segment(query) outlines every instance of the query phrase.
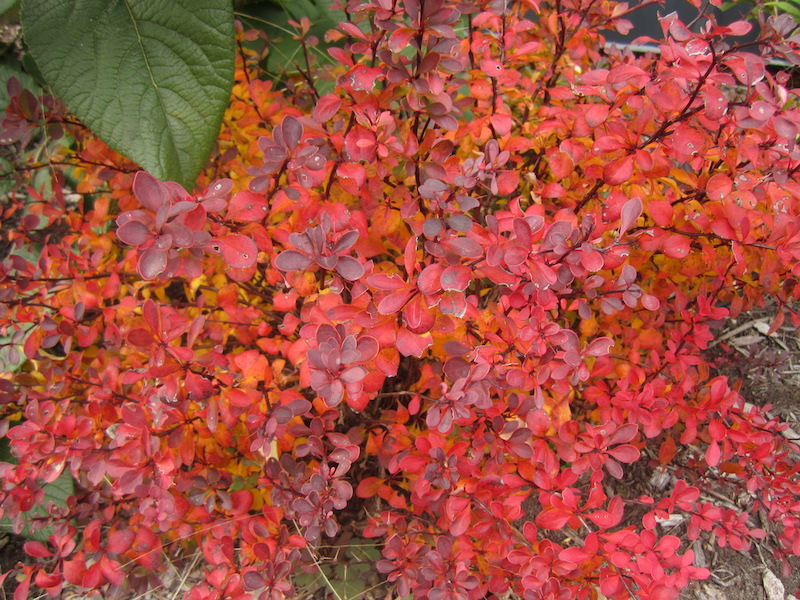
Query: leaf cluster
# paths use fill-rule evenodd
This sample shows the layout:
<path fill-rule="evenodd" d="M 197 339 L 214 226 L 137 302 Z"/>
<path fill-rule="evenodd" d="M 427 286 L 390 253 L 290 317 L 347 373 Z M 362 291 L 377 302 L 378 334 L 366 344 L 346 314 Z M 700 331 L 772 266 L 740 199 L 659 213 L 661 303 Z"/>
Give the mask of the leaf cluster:
<path fill-rule="evenodd" d="M 774 57 L 800 64 L 794 30 L 781 18 L 767 19 L 756 41 L 736 43 L 751 27 L 743 21 L 721 26 L 708 14 L 691 27 L 665 14 L 657 53 L 643 55 L 604 46 L 605 30 L 628 31 L 628 5 L 587 0 L 491 2 L 351 0 L 334 6 L 346 17 L 328 34 L 330 65 L 309 52 L 281 88 L 265 73 L 256 33 L 237 29 L 234 84 L 210 158 L 194 185 L 161 180 L 112 150 L 54 100 L 14 86 L 1 129 L 17 152 L 14 188 L 4 201 L 0 281 L 0 430 L 15 459 L 0 463 L 0 510 L 15 531 L 39 535 L 25 546 L 38 563 L 18 568 L 18 600 L 34 585 L 56 598 L 67 584 L 118 593 L 152 590 L 166 573 L 165 558 L 200 554 L 204 577 L 185 594 L 188 600 L 290 597 L 310 569 L 329 582 L 337 550 L 353 539 L 372 539 L 381 548 L 376 568 L 401 597 L 475 600 L 512 593 L 524 598 L 676 598 L 689 582 L 711 575 L 691 549 L 698 538 L 742 551 L 760 543 L 786 564 L 800 554 L 797 443 L 767 407 L 746 406 L 736 383 L 716 374 L 706 350 L 723 321 L 769 302 L 777 309 L 772 329 L 798 325 L 800 234 L 800 111 L 789 71 L 772 66 Z M 69 475 L 75 486 L 64 501 L 46 497 L 45 488 Z M 302 20 L 293 26 L 303 48 L 319 42 Z M 644 486 L 642 472 L 658 472 L 662 485 Z M 54 123 L 66 134 L 60 143 L 48 136 Z M 741 499 L 738 505 L 718 501 L 722 491 Z"/>

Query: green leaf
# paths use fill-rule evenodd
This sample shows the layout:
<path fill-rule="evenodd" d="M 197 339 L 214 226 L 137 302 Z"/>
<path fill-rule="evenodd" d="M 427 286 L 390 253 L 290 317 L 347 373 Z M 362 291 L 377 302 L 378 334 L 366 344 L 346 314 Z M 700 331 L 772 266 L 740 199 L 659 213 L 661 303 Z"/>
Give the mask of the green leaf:
<path fill-rule="evenodd" d="M 0 0 L 0 15 L 4 15 L 17 5 L 19 2 L 19 0 Z"/>
<path fill-rule="evenodd" d="M 776 2 L 770 2 L 766 3 L 766 6 L 777 9 L 778 11 L 787 13 L 793 17 L 796 21 L 800 19 L 800 3 L 796 2 L 790 2 L 778 1 Z"/>
<path fill-rule="evenodd" d="M 326 33 L 347 18 L 343 11 L 330 9 L 330 0 L 270 0 L 246 4 L 238 15 L 249 26 L 260 29 L 267 34 L 269 41 L 269 50 L 264 67 L 272 77 L 281 78 L 285 73 L 296 71 L 295 65 L 305 66 L 301 44 L 293 38 L 296 28 L 289 24 L 289 19 L 299 22 L 302 17 L 307 17 L 311 23 L 309 34 L 320 40 L 318 45 L 309 49 L 317 61 L 323 64 L 334 62 L 326 50 L 331 45 L 324 41 Z"/>
<path fill-rule="evenodd" d="M 23 514 L 26 519 L 31 519 L 37 517 L 46 517 L 48 513 L 46 507 L 51 502 L 60 508 L 66 507 L 68 498 L 75 493 L 74 481 L 68 470 L 64 470 L 54 482 L 43 485 L 44 496 L 42 505 L 37 505 Z M 54 534 L 53 526 L 34 530 L 28 525 L 20 532 L 22 536 L 42 542 L 46 541 L 49 536 Z M 6 462 L 14 464 L 18 462 L 10 452 L 8 440 L 3 437 L 0 441 L 0 462 Z M 0 531 L 13 531 L 12 522 L 4 516 L 0 521 Z"/>
<path fill-rule="evenodd" d="M 23 31 L 32 54 L 46 81 L 73 113 L 108 144 L 160 179 L 176 181 L 191 189 L 213 146 L 232 89 L 235 54 L 233 11 L 230 0 L 24 0 L 22 6 Z"/>

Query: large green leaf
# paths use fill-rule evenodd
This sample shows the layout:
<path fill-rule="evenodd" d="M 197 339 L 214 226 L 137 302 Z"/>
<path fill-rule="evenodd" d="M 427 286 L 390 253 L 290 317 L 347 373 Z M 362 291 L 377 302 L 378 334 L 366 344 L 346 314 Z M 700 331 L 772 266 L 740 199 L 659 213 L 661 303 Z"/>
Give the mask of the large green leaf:
<path fill-rule="evenodd" d="M 0 15 L 4 15 L 8 12 L 18 4 L 18 0 L 0 0 Z"/>
<path fill-rule="evenodd" d="M 162 180 L 176 180 L 191 189 L 213 146 L 232 89 L 235 54 L 233 12 L 230 0 L 24 0 L 22 6 L 23 31 L 31 52 L 46 81 L 75 115 L 111 146 Z"/>

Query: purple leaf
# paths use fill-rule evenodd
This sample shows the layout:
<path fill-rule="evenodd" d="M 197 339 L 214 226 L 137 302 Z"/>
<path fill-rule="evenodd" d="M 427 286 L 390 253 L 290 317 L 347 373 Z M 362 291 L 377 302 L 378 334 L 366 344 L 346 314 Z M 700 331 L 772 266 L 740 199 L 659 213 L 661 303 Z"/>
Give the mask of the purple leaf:
<path fill-rule="evenodd" d="M 157 211 L 168 199 L 168 195 L 162 183 L 145 171 L 139 171 L 135 176 L 132 188 L 135 196 L 140 203 L 147 208 L 153 211 Z"/>
<path fill-rule="evenodd" d="M 211 236 L 208 232 L 204 231 L 193 231 L 192 234 L 193 240 L 192 247 L 197 248 L 203 248 L 209 244 L 211 240 Z"/>
<path fill-rule="evenodd" d="M 347 384 L 356 383 L 362 381 L 366 377 L 367 373 L 366 369 L 360 366 L 355 366 L 347 369 L 339 374 L 339 379 L 343 382 Z"/>
<path fill-rule="evenodd" d="M 294 150 L 297 146 L 303 134 L 303 126 L 294 116 L 287 116 L 282 120 L 281 129 L 286 146 L 291 150 Z"/>
<path fill-rule="evenodd" d="M 143 222 L 136 220 L 129 220 L 117 229 L 117 236 L 123 243 L 134 246 L 138 246 L 148 240 L 151 236 L 150 229 Z"/>
<path fill-rule="evenodd" d="M 377 356 L 379 349 L 379 345 L 376 339 L 371 336 L 363 336 L 358 341 L 357 347 L 360 354 L 360 362 L 366 362 Z"/>
<path fill-rule="evenodd" d="M 355 258 L 347 256 L 341 256 L 337 262 L 335 268 L 336 272 L 345 279 L 351 281 L 355 281 L 362 277 L 365 271 L 363 265 Z"/>
<path fill-rule="evenodd" d="M 621 217 L 619 235 L 622 236 L 638 219 L 642 213 L 643 207 L 641 199 L 635 196 L 626 202 L 621 211 Z"/>
<path fill-rule="evenodd" d="M 224 178 L 212 182 L 207 189 L 206 189 L 198 200 L 208 200 L 214 198 L 223 198 L 229 194 L 233 187 L 233 181 L 228 178 Z"/>
<path fill-rule="evenodd" d="M 345 233 L 338 239 L 334 246 L 332 251 L 338 254 L 342 253 L 353 246 L 359 238 L 359 232 L 354 230 Z"/>
<path fill-rule="evenodd" d="M 177 222 L 172 222 L 165 224 L 163 231 L 171 235 L 173 244 L 181 248 L 187 248 L 192 246 L 194 242 L 194 232 L 187 226 Z"/>
<path fill-rule="evenodd" d="M 275 260 L 275 266 L 279 269 L 285 271 L 291 271 L 302 270 L 308 267 L 312 262 L 311 258 L 308 257 L 295 250 L 287 250 L 278 255 Z"/>
<path fill-rule="evenodd" d="M 137 269 L 142 278 L 148 280 L 154 279 L 164 272 L 167 266 L 167 251 L 154 248 L 149 248 L 142 253 L 139 258 Z"/>
<path fill-rule="evenodd" d="M 483 249 L 479 243 L 469 238 L 464 237 L 460 237 L 442 242 L 442 246 L 462 257 L 469 258 L 479 258 L 483 256 Z"/>

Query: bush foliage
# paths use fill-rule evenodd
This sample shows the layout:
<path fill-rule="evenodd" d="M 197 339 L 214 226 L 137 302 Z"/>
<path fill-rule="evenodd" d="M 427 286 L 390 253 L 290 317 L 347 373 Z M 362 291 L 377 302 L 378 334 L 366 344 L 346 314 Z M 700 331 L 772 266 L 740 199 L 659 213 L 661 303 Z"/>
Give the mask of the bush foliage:
<path fill-rule="evenodd" d="M 757 40 L 736 43 L 752 27 L 744 21 L 722 26 L 703 13 L 691 27 L 666 14 L 657 53 L 638 54 L 604 45 L 604 31 L 630 29 L 628 5 L 607 1 L 348 0 L 337 6 L 348 18 L 328 35 L 335 64 L 318 61 L 306 19 L 292 24 L 303 50 L 296 69 L 280 86 L 263 77 L 258 32 L 237 30 L 236 81 L 214 152 L 194 191 L 155 179 L 96 139 L 53 98 L 34 96 L 13 83 L 0 137 L 16 151 L 13 186 L 3 204 L 4 259 L 0 265 L 1 427 L 14 459 L 0 464 L 0 506 L 11 527 L 32 537 L 24 548 L 37 562 L 18 567 L 16 599 L 24 599 L 32 583 L 57 598 L 64 585 L 141 593 L 158 584 L 169 560 L 200 550 L 205 578 L 187 593 L 187 600 L 253 598 L 276 600 L 293 595 L 293 574 L 317 561 L 329 539 L 374 538 L 383 550 L 377 568 L 402 597 L 477 600 L 511 592 L 523 598 L 675 598 L 690 580 L 709 577 L 690 547 L 698 537 L 743 551 L 766 537 L 778 560 L 800 555 L 800 515 L 797 443 L 765 407 L 746 406 L 734 383 L 716 374 L 706 350 L 719 324 L 769 300 L 779 308 L 772 329 L 800 322 L 797 311 L 800 241 L 800 112 L 788 69 L 772 67 L 774 59 L 800 63 L 790 17 L 765 17 Z M 75 484 L 66 500 L 52 501 L 45 486 L 68 478 Z M 664 476 L 658 497 L 643 495 L 636 484 L 656 472 Z M 742 502 L 734 508 L 706 491 L 732 489 Z M 663 522 L 683 526 L 667 534 Z"/>

